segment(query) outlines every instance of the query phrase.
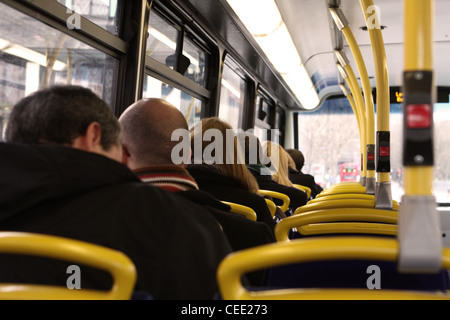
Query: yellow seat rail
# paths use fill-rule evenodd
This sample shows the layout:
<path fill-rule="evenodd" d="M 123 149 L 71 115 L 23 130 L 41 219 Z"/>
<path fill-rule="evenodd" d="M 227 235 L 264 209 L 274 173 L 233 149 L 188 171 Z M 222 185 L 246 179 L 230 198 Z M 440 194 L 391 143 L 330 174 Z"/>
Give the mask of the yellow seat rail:
<path fill-rule="evenodd" d="M 109 272 L 113 279 L 113 287 L 108 291 L 84 289 L 71 289 L 64 287 L 46 285 L 6 283 L 0 284 L 0 299 L 8 300 L 130 300 L 136 281 L 136 270 L 132 261 L 123 253 L 109 248 L 77 240 L 48 235 L 20 232 L 0 232 L 0 252 L 5 253 L 38 256 L 64 260 L 89 266 Z"/>
<path fill-rule="evenodd" d="M 220 292 L 224 300 L 256 300 L 321 299 L 352 299 L 356 300 L 369 299 L 401 299 L 450 299 L 448 295 L 441 293 L 429 293 L 406 290 L 389 290 L 383 289 L 379 290 L 357 289 L 290 289 L 254 291 L 244 287 L 241 281 L 242 275 L 254 271 L 294 263 L 349 259 L 365 259 L 396 262 L 398 255 L 398 242 L 394 239 L 389 239 L 373 237 L 340 237 L 335 236 L 326 238 L 318 237 L 299 239 L 289 242 L 279 242 L 240 251 L 228 255 L 219 266 L 217 275 Z M 442 269 L 450 269 L 450 249 L 444 248 L 442 252 Z"/>

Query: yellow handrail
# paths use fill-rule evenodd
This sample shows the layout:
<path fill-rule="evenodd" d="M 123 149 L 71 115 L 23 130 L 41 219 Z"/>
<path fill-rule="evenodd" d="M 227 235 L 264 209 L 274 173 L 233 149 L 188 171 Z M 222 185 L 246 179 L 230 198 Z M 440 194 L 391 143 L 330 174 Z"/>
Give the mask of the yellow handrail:
<path fill-rule="evenodd" d="M 297 230 L 301 235 L 305 236 L 329 234 L 367 234 L 386 235 L 395 236 L 397 233 L 397 225 L 391 224 L 378 223 L 366 222 L 326 222 L 328 223 L 311 224 L 305 225 L 297 228 Z"/>
<path fill-rule="evenodd" d="M 405 2 L 405 46 L 404 50 L 405 54 L 405 72 L 412 71 L 433 71 L 433 19 L 434 1 L 409 0 Z M 433 166 L 427 166 L 419 165 L 417 166 L 405 166 L 404 171 L 404 182 L 405 194 L 412 195 L 432 195 Z"/>
<path fill-rule="evenodd" d="M 280 207 L 283 212 L 285 212 L 288 210 L 290 202 L 290 198 L 286 195 L 281 193 L 269 190 L 264 190 L 260 189 L 259 191 L 258 189 L 258 194 L 262 196 L 269 196 L 274 199 L 278 199 L 282 201 L 283 203 Z"/>
<path fill-rule="evenodd" d="M 87 289 L 73 290 L 64 287 L 30 284 L 17 284 L 9 283 L 0 285 L 0 299 L 17 300 L 114 300 L 130 300 L 136 280 L 136 270 L 132 261 L 123 253 L 112 249 L 81 241 L 48 235 L 20 232 L 0 232 L 0 252 L 12 254 L 31 255 L 64 260 L 89 266 L 107 271 L 113 276 L 113 287 L 108 291 L 91 290 Z"/>
<path fill-rule="evenodd" d="M 345 182 L 341 182 L 341 183 L 336 184 L 324 190 L 319 194 L 315 197 L 318 198 L 329 195 L 340 194 L 350 193 L 357 194 L 355 193 L 364 194 L 366 193 L 366 189 L 358 183 L 353 184 Z"/>
<path fill-rule="evenodd" d="M 271 200 L 269 199 L 265 199 L 267 205 L 270 212 L 272 216 L 273 217 L 274 217 L 276 212 L 277 207 L 275 203 Z"/>
<path fill-rule="evenodd" d="M 363 184 L 363 181 L 367 175 L 366 168 L 364 163 L 365 147 L 365 116 L 361 114 L 360 108 L 356 104 L 356 102 L 352 94 L 346 88 L 344 84 L 340 84 L 341 90 L 348 100 L 355 115 L 357 123 L 360 140 L 360 146 L 361 164 L 360 177 L 363 179 L 360 179 L 360 184 Z M 350 88 L 350 82 L 349 84 L 348 76 L 343 68 L 344 73 L 342 76 Z"/>
<path fill-rule="evenodd" d="M 255 211 L 251 208 L 250 207 L 235 203 L 226 201 L 221 201 L 221 202 L 230 206 L 231 208 L 231 212 L 242 215 L 249 219 L 253 221 L 257 221 L 257 215 Z"/>
<path fill-rule="evenodd" d="M 342 29 L 342 31 L 349 45 L 354 57 L 359 72 L 364 94 L 365 109 L 366 115 L 366 144 L 368 149 L 367 151 L 368 157 L 374 155 L 375 139 L 375 114 L 372 93 L 367 70 L 361 52 L 349 24 Z M 375 168 L 374 164 L 375 158 L 371 159 L 367 158 L 367 179 L 375 179 Z M 370 183 L 365 185 L 368 187 L 367 193 L 374 194 L 375 192 Z"/>
<path fill-rule="evenodd" d="M 375 199 L 375 195 L 370 195 L 363 193 L 339 193 L 335 194 L 325 195 L 324 196 L 310 200 L 308 204 L 312 203 L 316 203 L 322 201 L 332 200 L 341 199 Z"/>
<path fill-rule="evenodd" d="M 290 229 L 312 224 L 332 222 L 367 222 L 391 224 L 396 224 L 398 221 L 398 214 L 394 211 L 369 208 L 335 208 L 333 209 L 320 209 L 302 213 L 285 218 L 278 223 L 275 228 L 275 236 L 277 241 L 289 241 L 288 236 Z"/>
<path fill-rule="evenodd" d="M 366 135 L 367 127 L 366 125 L 367 121 L 367 116 L 365 110 L 364 104 L 364 100 L 355 74 L 352 67 L 347 61 L 342 61 L 345 63 L 343 67 L 339 62 L 337 65 L 339 71 L 348 84 L 353 95 L 357 112 L 354 111 L 356 116 L 360 123 L 360 145 L 362 143 L 362 149 L 361 151 L 363 155 L 362 162 L 363 160 L 363 170 L 361 173 L 361 177 L 366 178 L 367 176 L 367 154 L 366 150 L 367 140 L 367 133 Z M 341 54 L 340 56 L 345 60 L 345 56 Z"/>
<path fill-rule="evenodd" d="M 360 4 L 366 21 L 371 42 L 375 69 L 377 102 L 377 191 L 376 208 L 390 209 L 391 201 L 392 197 L 390 181 L 390 127 L 389 123 L 390 105 L 389 80 L 385 48 L 378 14 L 372 0 L 360 0 Z M 372 17 L 375 17 L 377 23 L 373 24 L 369 23 Z M 382 152 L 379 150 L 385 150 Z"/>
<path fill-rule="evenodd" d="M 375 124 L 374 108 L 371 88 L 367 71 L 361 52 L 350 27 L 341 9 L 340 8 L 330 7 L 329 9 L 332 17 L 340 31 L 342 31 L 353 54 L 359 72 L 364 94 L 365 111 L 366 119 L 365 128 L 366 138 L 367 170 L 366 183 L 364 184 L 367 188 L 367 194 L 375 194 Z M 342 63 L 343 57 L 343 52 L 339 51 L 336 51 L 338 58 L 342 65 L 348 73 L 348 64 L 346 65 Z M 357 84 L 359 90 L 359 85 L 352 81 L 354 88 Z M 350 74 L 347 75 L 351 78 Z"/>
<path fill-rule="evenodd" d="M 303 185 L 295 184 L 294 185 L 295 187 L 303 191 L 307 194 L 307 195 L 308 200 L 311 196 L 311 189 L 308 187 Z"/>
<path fill-rule="evenodd" d="M 436 201 L 432 191 L 434 158 L 433 125 L 433 108 L 435 100 L 436 90 L 433 78 L 433 46 L 434 0 L 404 0 L 404 33 L 405 31 L 403 86 L 404 95 L 403 108 L 404 121 L 403 136 L 404 194 L 401 201 L 400 220 L 398 236 L 401 247 L 399 261 L 399 270 L 406 271 L 412 271 L 419 270 L 431 272 L 436 271 L 440 266 L 442 239 Z"/>
<path fill-rule="evenodd" d="M 282 300 L 293 299 L 353 299 L 357 300 L 364 299 L 449 299 L 449 296 L 441 293 L 436 294 L 401 290 L 338 289 L 295 289 L 252 291 L 244 287 L 241 281 L 243 274 L 258 270 L 295 263 L 349 259 L 365 259 L 396 262 L 398 255 L 398 244 L 396 240 L 373 237 L 334 237 L 318 237 L 299 239 L 289 242 L 279 242 L 244 250 L 230 254 L 219 265 L 217 276 L 220 292 L 224 300 L 269 300 L 278 299 Z M 442 269 L 450 269 L 450 249 L 445 248 L 442 252 Z"/>
<path fill-rule="evenodd" d="M 296 209 L 294 212 L 294 215 L 314 210 L 324 209 L 343 208 L 375 208 L 375 199 L 334 199 L 336 200 L 323 201 L 321 202 L 309 203 Z M 397 202 L 393 202 L 393 211 L 398 211 L 399 206 Z M 381 210 L 380 208 L 376 210 Z"/>

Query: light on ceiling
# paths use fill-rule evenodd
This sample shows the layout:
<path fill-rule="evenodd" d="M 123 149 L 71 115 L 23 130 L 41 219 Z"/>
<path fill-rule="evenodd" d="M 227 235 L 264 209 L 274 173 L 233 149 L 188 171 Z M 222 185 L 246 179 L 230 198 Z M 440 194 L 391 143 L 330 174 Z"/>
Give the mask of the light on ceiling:
<path fill-rule="evenodd" d="M 227 0 L 230 5 L 247 29 L 249 31 L 275 68 L 280 74 L 299 100 L 302 105 L 305 109 L 314 109 L 319 103 L 319 98 L 312 82 L 303 64 L 292 39 L 282 19 L 274 0 Z"/>

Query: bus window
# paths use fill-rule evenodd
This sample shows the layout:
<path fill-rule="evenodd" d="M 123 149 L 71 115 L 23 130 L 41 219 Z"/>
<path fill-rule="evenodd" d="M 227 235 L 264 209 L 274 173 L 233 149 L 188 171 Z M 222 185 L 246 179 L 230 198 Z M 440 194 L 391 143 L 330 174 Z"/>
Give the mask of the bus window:
<path fill-rule="evenodd" d="M 434 183 L 434 192 L 438 203 L 443 203 L 450 204 L 450 164 L 449 160 L 450 154 L 450 137 L 449 133 L 450 123 L 450 103 L 435 103 L 434 118 L 435 150 Z"/>
<path fill-rule="evenodd" d="M 65 84 L 80 85 L 89 88 L 102 98 L 114 109 L 116 101 L 116 90 L 119 65 L 118 60 L 37 20 L 31 19 L 26 15 L 19 12 L 4 4 L 0 3 L 0 9 L 2 16 L 0 23 L 0 140 L 2 140 L 8 117 L 14 104 L 27 95 L 41 88 L 56 84 Z"/>
<path fill-rule="evenodd" d="M 337 182 L 348 178 L 348 169 L 343 176 L 343 169 L 336 167 L 345 161 L 355 164 L 359 176 L 360 156 L 359 135 L 355 118 L 346 99 L 328 99 L 319 110 L 311 113 L 299 113 L 299 149 L 304 153 L 306 161 L 304 171 L 314 175 L 313 166 L 325 168 L 323 173 L 316 171 L 315 173 L 321 175 L 315 179 L 323 182 L 328 187 Z M 447 132 L 450 125 L 450 103 L 436 103 L 434 109 L 434 120 L 435 158 L 433 191 L 438 203 L 446 204 L 450 203 L 450 166 L 447 149 L 450 144 L 450 137 Z M 404 193 L 403 182 L 402 143 L 403 118 L 402 105 L 397 103 L 390 103 L 390 146 L 391 188 L 393 200 L 400 201 Z"/>
<path fill-rule="evenodd" d="M 358 168 L 359 164 L 357 163 L 341 163 L 339 166 L 339 170 L 340 182 L 351 181 L 358 181 L 359 179 L 359 172 Z"/>
<path fill-rule="evenodd" d="M 207 59 L 208 55 L 204 50 L 188 37 L 184 38 L 183 52 L 183 56 L 189 59 L 189 66 L 186 71 L 184 75 L 196 83 L 204 87 L 206 84 L 206 73 Z"/>
<path fill-rule="evenodd" d="M 336 99 L 328 99 L 324 103 L 317 111 L 305 113 L 299 113 L 298 120 L 299 135 L 298 133 L 299 149 L 304 155 L 306 161 L 302 172 L 312 174 L 321 186 L 326 188 L 338 182 L 341 178 L 340 164 L 345 162 L 356 163 L 359 169 L 361 159 L 360 152 L 359 133 L 357 123 L 351 107 L 346 98 L 340 98 Z"/>
<path fill-rule="evenodd" d="M 173 23 L 167 20 L 154 10 L 151 10 L 149 21 L 149 36 L 147 42 L 147 55 L 157 61 L 178 72 L 199 85 L 205 87 L 206 85 L 207 65 L 207 61 L 209 54 L 205 49 L 194 40 L 195 35 L 186 31 L 184 26 Z M 182 46 L 177 44 L 182 42 Z"/>
<path fill-rule="evenodd" d="M 242 117 L 245 100 L 245 94 L 247 85 L 245 80 L 235 72 L 225 63 L 223 71 L 221 92 L 219 114 L 219 118 L 226 121 L 235 129 L 240 129 L 242 124 Z"/>
<path fill-rule="evenodd" d="M 275 129 L 277 129 L 276 133 L 278 134 L 277 141 L 278 139 L 280 145 L 284 147 L 284 143 L 285 121 L 285 113 L 283 109 L 279 106 L 278 105 L 276 109 L 275 122 Z"/>
<path fill-rule="evenodd" d="M 258 96 L 257 106 L 256 119 L 258 120 L 269 124 L 270 114 L 270 102 L 260 96 Z"/>
<path fill-rule="evenodd" d="M 175 106 L 184 114 L 189 126 L 190 127 L 201 119 L 202 109 L 202 101 L 193 97 L 190 95 L 161 81 L 150 76 L 145 76 L 144 85 L 143 98 L 160 98 L 165 100 L 169 102 Z"/>
<path fill-rule="evenodd" d="M 268 140 L 274 141 L 278 143 L 278 140 L 272 140 L 280 137 L 276 137 L 272 138 L 269 134 L 271 129 L 270 120 L 273 107 L 273 102 L 264 96 L 259 92 L 257 96 L 257 99 L 255 113 L 255 134 L 262 142 Z"/>
<path fill-rule="evenodd" d="M 66 6 L 67 8 L 91 21 L 114 35 L 118 36 L 120 28 L 119 13 L 119 0 L 52 0 L 58 2 Z"/>
<path fill-rule="evenodd" d="M 433 191 L 438 203 L 450 203 L 450 165 L 448 161 L 448 147 L 450 144 L 450 138 L 448 134 L 448 129 L 450 125 L 450 103 L 436 103 L 434 106 L 434 112 L 433 116 L 434 120 L 434 153 L 435 157 Z M 402 144 L 403 126 L 403 120 L 402 105 L 398 103 L 391 103 L 390 108 L 390 116 L 391 146 L 390 150 L 391 154 L 391 182 L 393 199 L 399 201 L 404 193 L 403 182 Z"/>
<path fill-rule="evenodd" d="M 177 40 L 180 32 L 172 25 L 164 19 L 153 10 L 151 10 L 150 14 L 148 30 L 149 34 L 147 42 L 147 50 L 146 55 L 168 66 L 170 68 L 174 70 L 177 45 Z"/>

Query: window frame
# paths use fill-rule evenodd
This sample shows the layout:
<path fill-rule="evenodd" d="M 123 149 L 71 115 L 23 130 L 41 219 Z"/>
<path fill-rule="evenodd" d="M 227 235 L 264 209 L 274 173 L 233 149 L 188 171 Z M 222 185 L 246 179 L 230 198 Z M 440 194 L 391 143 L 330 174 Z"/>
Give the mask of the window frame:
<path fill-rule="evenodd" d="M 177 56 L 177 66 L 173 69 L 158 61 L 146 55 L 145 56 L 145 63 L 144 76 L 149 76 L 164 82 L 175 88 L 184 92 L 201 101 L 202 101 L 202 118 L 208 115 L 207 105 L 209 100 L 213 97 L 213 92 L 209 88 L 212 86 L 211 81 L 213 69 L 212 62 L 218 56 L 214 53 L 218 51 L 212 43 L 208 43 L 200 30 L 195 30 L 189 26 L 180 16 L 175 15 L 175 13 L 162 5 L 158 2 L 154 2 L 151 8 L 157 14 L 178 30 L 177 48 L 175 52 Z M 178 72 L 179 58 L 182 55 L 185 36 L 187 37 L 204 51 L 207 56 L 207 68 L 205 76 L 205 86 L 202 86 Z M 149 25 L 152 22 L 148 21 Z"/>
<path fill-rule="evenodd" d="M 0 0 L 0 2 L 20 12 L 65 34 L 74 39 L 82 42 L 101 52 L 118 60 L 119 67 L 117 71 L 115 104 L 110 106 L 117 116 L 119 115 L 125 100 L 125 96 L 127 91 L 135 90 L 135 86 L 125 85 L 127 59 L 130 52 L 130 45 L 123 39 L 113 34 L 84 17 L 80 15 L 80 23 L 81 29 L 69 29 L 65 23 L 72 13 L 67 13 L 67 7 L 60 3 L 55 1 L 37 0 L 26 0 L 21 2 L 12 0 Z M 121 8 L 119 15 L 119 35 L 123 34 L 125 11 L 125 1 L 121 0 L 117 7 Z M 134 5 L 141 0 L 133 0 Z"/>
<path fill-rule="evenodd" d="M 221 67 L 220 78 L 218 84 L 220 88 L 218 100 L 219 98 L 219 103 L 221 99 L 222 88 L 223 71 L 226 66 L 239 77 L 239 78 L 245 82 L 245 89 L 243 93 L 243 101 L 242 108 L 239 113 L 238 127 L 234 129 L 244 129 L 246 121 L 245 117 L 246 117 L 249 104 L 250 104 L 249 93 L 251 86 L 251 79 L 248 74 L 236 60 L 229 53 L 225 53 L 223 57 L 223 61 Z M 220 112 L 220 103 L 219 105 L 216 111 L 215 116 L 219 116 Z"/>

